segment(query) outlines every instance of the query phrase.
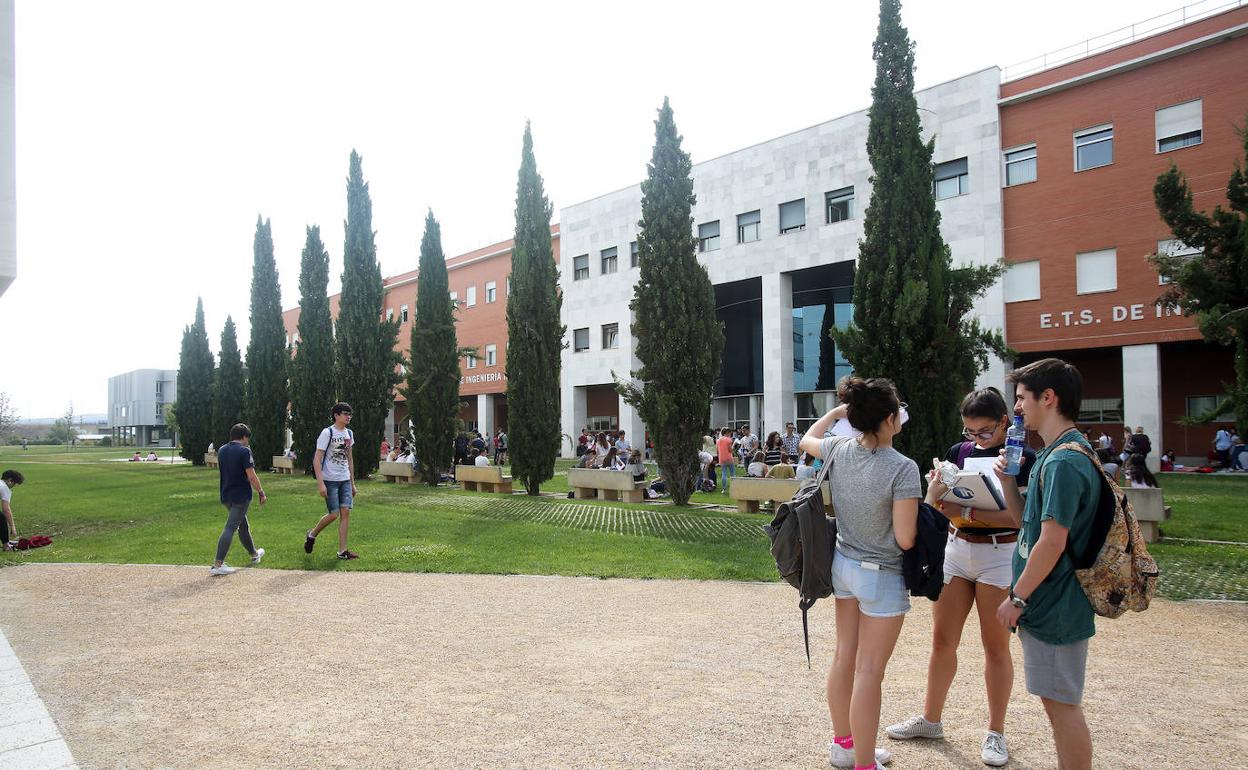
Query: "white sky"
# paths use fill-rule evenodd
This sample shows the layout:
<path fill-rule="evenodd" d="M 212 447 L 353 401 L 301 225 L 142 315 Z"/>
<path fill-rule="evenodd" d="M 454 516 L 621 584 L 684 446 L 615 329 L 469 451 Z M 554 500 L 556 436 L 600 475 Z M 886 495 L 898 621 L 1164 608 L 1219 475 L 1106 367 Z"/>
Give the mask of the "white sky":
<path fill-rule="evenodd" d="M 139 368 L 176 368 L 182 330 L 202 295 L 214 352 L 227 313 L 239 324 L 240 346 L 247 342 L 251 247 L 257 213 L 272 219 L 284 308 L 297 304 L 299 259 L 307 224 L 319 224 L 331 258 L 331 293 L 340 282 L 348 155 L 357 148 L 370 186 L 383 276 L 415 269 L 425 208 L 433 206 L 448 256 L 511 237 L 521 134 L 526 117 L 533 121 L 537 161 L 556 209 L 641 181 L 651 151 L 655 111 L 666 94 L 695 163 L 869 106 L 878 5 L 870 0 L 739 2 L 486 2 L 462 3 L 259 1 L 175 2 L 18 0 L 16 14 L 18 229 L 18 278 L 0 299 L 0 322 L 5 348 L 0 380 L 22 418 L 58 416 L 72 400 L 77 414 L 106 412 L 108 376 Z M 1044 3 L 1004 3 L 997 0 L 908 0 L 902 16 L 916 45 L 919 89 L 993 65 L 1004 66 L 1177 9 L 1183 0 L 1050 0 Z"/>

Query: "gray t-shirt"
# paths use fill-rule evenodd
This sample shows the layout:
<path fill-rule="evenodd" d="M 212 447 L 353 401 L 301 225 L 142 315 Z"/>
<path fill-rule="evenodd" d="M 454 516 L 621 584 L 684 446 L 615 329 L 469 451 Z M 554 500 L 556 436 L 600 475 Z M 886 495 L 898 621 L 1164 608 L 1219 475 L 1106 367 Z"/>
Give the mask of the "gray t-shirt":
<path fill-rule="evenodd" d="M 832 502 L 838 525 L 837 550 L 849 558 L 877 564 L 890 571 L 900 572 L 902 567 L 902 552 L 895 539 L 892 512 L 894 500 L 923 497 L 918 468 L 914 461 L 890 447 L 880 449 L 874 453 L 850 437 L 833 436 L 822 439 L 819 453 L 826 463 L 831 459 L 833 463 L 829 476 Z"/>

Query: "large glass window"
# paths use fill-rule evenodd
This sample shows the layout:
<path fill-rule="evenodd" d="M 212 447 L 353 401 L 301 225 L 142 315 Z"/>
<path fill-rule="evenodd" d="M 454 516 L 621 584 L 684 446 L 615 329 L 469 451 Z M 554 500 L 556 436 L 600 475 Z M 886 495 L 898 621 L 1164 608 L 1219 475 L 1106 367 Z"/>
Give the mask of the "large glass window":
<path fill-rule="evenodd" d="M 1216 408 L 1222 402 L 1226 400 L 1226 396 L 1203 395 L 1205 396 L 1186 396 L 1186 417 L 1199 417 Z M 1234 412 L 1228 405 L 1227 410 L 1218 415 L 1214 420 L 1218 422 L 1231 422 L 1235 420 Z"/>
<path fill-rule="evenodd" d="M 804 230 L 806 222 L 805 213 L 805 203 L 804 198 L 784 203 L 779 206 L 780 233 L 785 234 Z"/>
<path fill-rule="evenodd" d="M 716 221 L 706 223 L 698 225 L 699 248 L 699 252 L 706 252 L 716 250 L 720 248 L 719 242 L 720 238 L 720 224 L 717 219 Z"/>
<path fill-rule="evenodd" d="M 738 239 L 738 243 L 744 243 L 758 241 L 760 238 L 760 230 L 761 212 L 758 210 L 738 215 L 737 219 Z"/>
<path fill-rule="evenodd" d="M 1157 254 L 1162 255 L 1181 257 L 1187 259 L 1197 256 L 1201 254 L 1201 250 L 1188 246 L 1181 240 L 1171 240 L 1159 241 L 1157 245 Z M 1171 277 L 1163 275 L 1159 275 L 1159 285 L 1164 285 L 1171 282 Z"/>
<path fill-rule="evenodd" d="M 1075 155 L 1075 171 L 1081 171 L 1113 164 L 1113 124 L 1085 130 L 1074 135 Z"/>
<path fill-rule="evenodd" d="M 574 257 L 574 280 L 580 280 L 587 279 L 590 275 L 588 263 L 588 254 Z"/>
<path fill-rule="evenodd" d="M 1122 398 L 1106 398 L 1094 399 L 1084 398 L 1081 402 L 1078 420 L 1079 423 L 1101 423 L 1122 424 L 1124 417 Z"/>
<path fill-rule="evenodd" d="M 715 285 L 716 318 L 724 326 L 725 344 L 721 360 L 721 373 L 712 393 L 716 396 L 731 396 L 763 393 L 763 347 L 761 278 L 751 279 Z"/>
<path fill-rule="evenodd" d="M 826 224 L 831 224 L 853 218 L 854 188 L 851 186 L 828 192 L 825 195 Z"/>
<path fill-rule="evenodd" d="M 969 178 L 967 158 L 962 158 L 941 163 L 935 166 L 935 196 L 937 200 L 963 195 L 969 193 Z"/>
<path fill-rule="evenodd" d="M 1037 181 L 1037 149 L 1035 145 L 1026 147 L 1006 151 L 1004 155 L 1005 163 L 1005 180 L 1006 186 L 1022 184 Z"/>
<path fill-rule="evenodd" d="M 833 328 L 845 329 L 849 324 L 853 314 L 852 295 L 853 271 L 852 262 L 842 262 L 794 272 L 792 276 L 792 302 L 794 393 L 834 390 L 839 379 L 851 373 L 853 368 L 837 348 L 830 334 Z"/>

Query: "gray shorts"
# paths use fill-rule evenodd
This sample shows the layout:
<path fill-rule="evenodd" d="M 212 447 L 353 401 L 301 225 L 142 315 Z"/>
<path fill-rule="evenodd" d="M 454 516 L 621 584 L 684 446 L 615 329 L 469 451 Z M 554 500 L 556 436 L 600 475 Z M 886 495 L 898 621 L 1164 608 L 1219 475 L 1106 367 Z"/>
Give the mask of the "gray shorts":
<path fill-rule="evenodd" d="M 1054 645 L 1036 638 L 1020 627 L 1017 632 L 1023 648 L 1026 685 L 1028 692 L 1034 695 L 1070 705 L 1080 705 L 1085 684 L 1086 664 L 1089 643 L 1088 639 L 1064 645 Z"/>

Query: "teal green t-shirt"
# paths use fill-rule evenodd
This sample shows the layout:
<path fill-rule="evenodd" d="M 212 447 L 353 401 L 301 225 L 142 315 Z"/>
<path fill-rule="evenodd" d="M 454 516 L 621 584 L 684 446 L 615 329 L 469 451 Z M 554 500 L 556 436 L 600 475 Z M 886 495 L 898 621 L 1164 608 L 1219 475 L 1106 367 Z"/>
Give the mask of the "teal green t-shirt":
<path fill-rule="evenodd" d="M 1075 575 L 1070 550 L 1081 554 L 1088 544 L 1099 499 L 1102 481 L 1100 474 L 1088 458 L 1073 450 L 1053 451 L 1060 444 L 1075 442 L 1090 446 L 1079 430 L 1073 429 L 1063 434 L 1055 443 L 1038 452 L 1023 510 L 1022 528 L 1013 559 L 1013 575 L 1015 584 L 1026 567 L 1030 550 L 1040 538 L 1042 522 L 1050 518 L 1068 530 L 1068 547 L 1049 574 L 1028 598 L 1028 605 L 1018 623 L 1035 637 L 1051 644 L 1068 644 L 1089 638 L 1095 634 L 1094 612 Z"/>

